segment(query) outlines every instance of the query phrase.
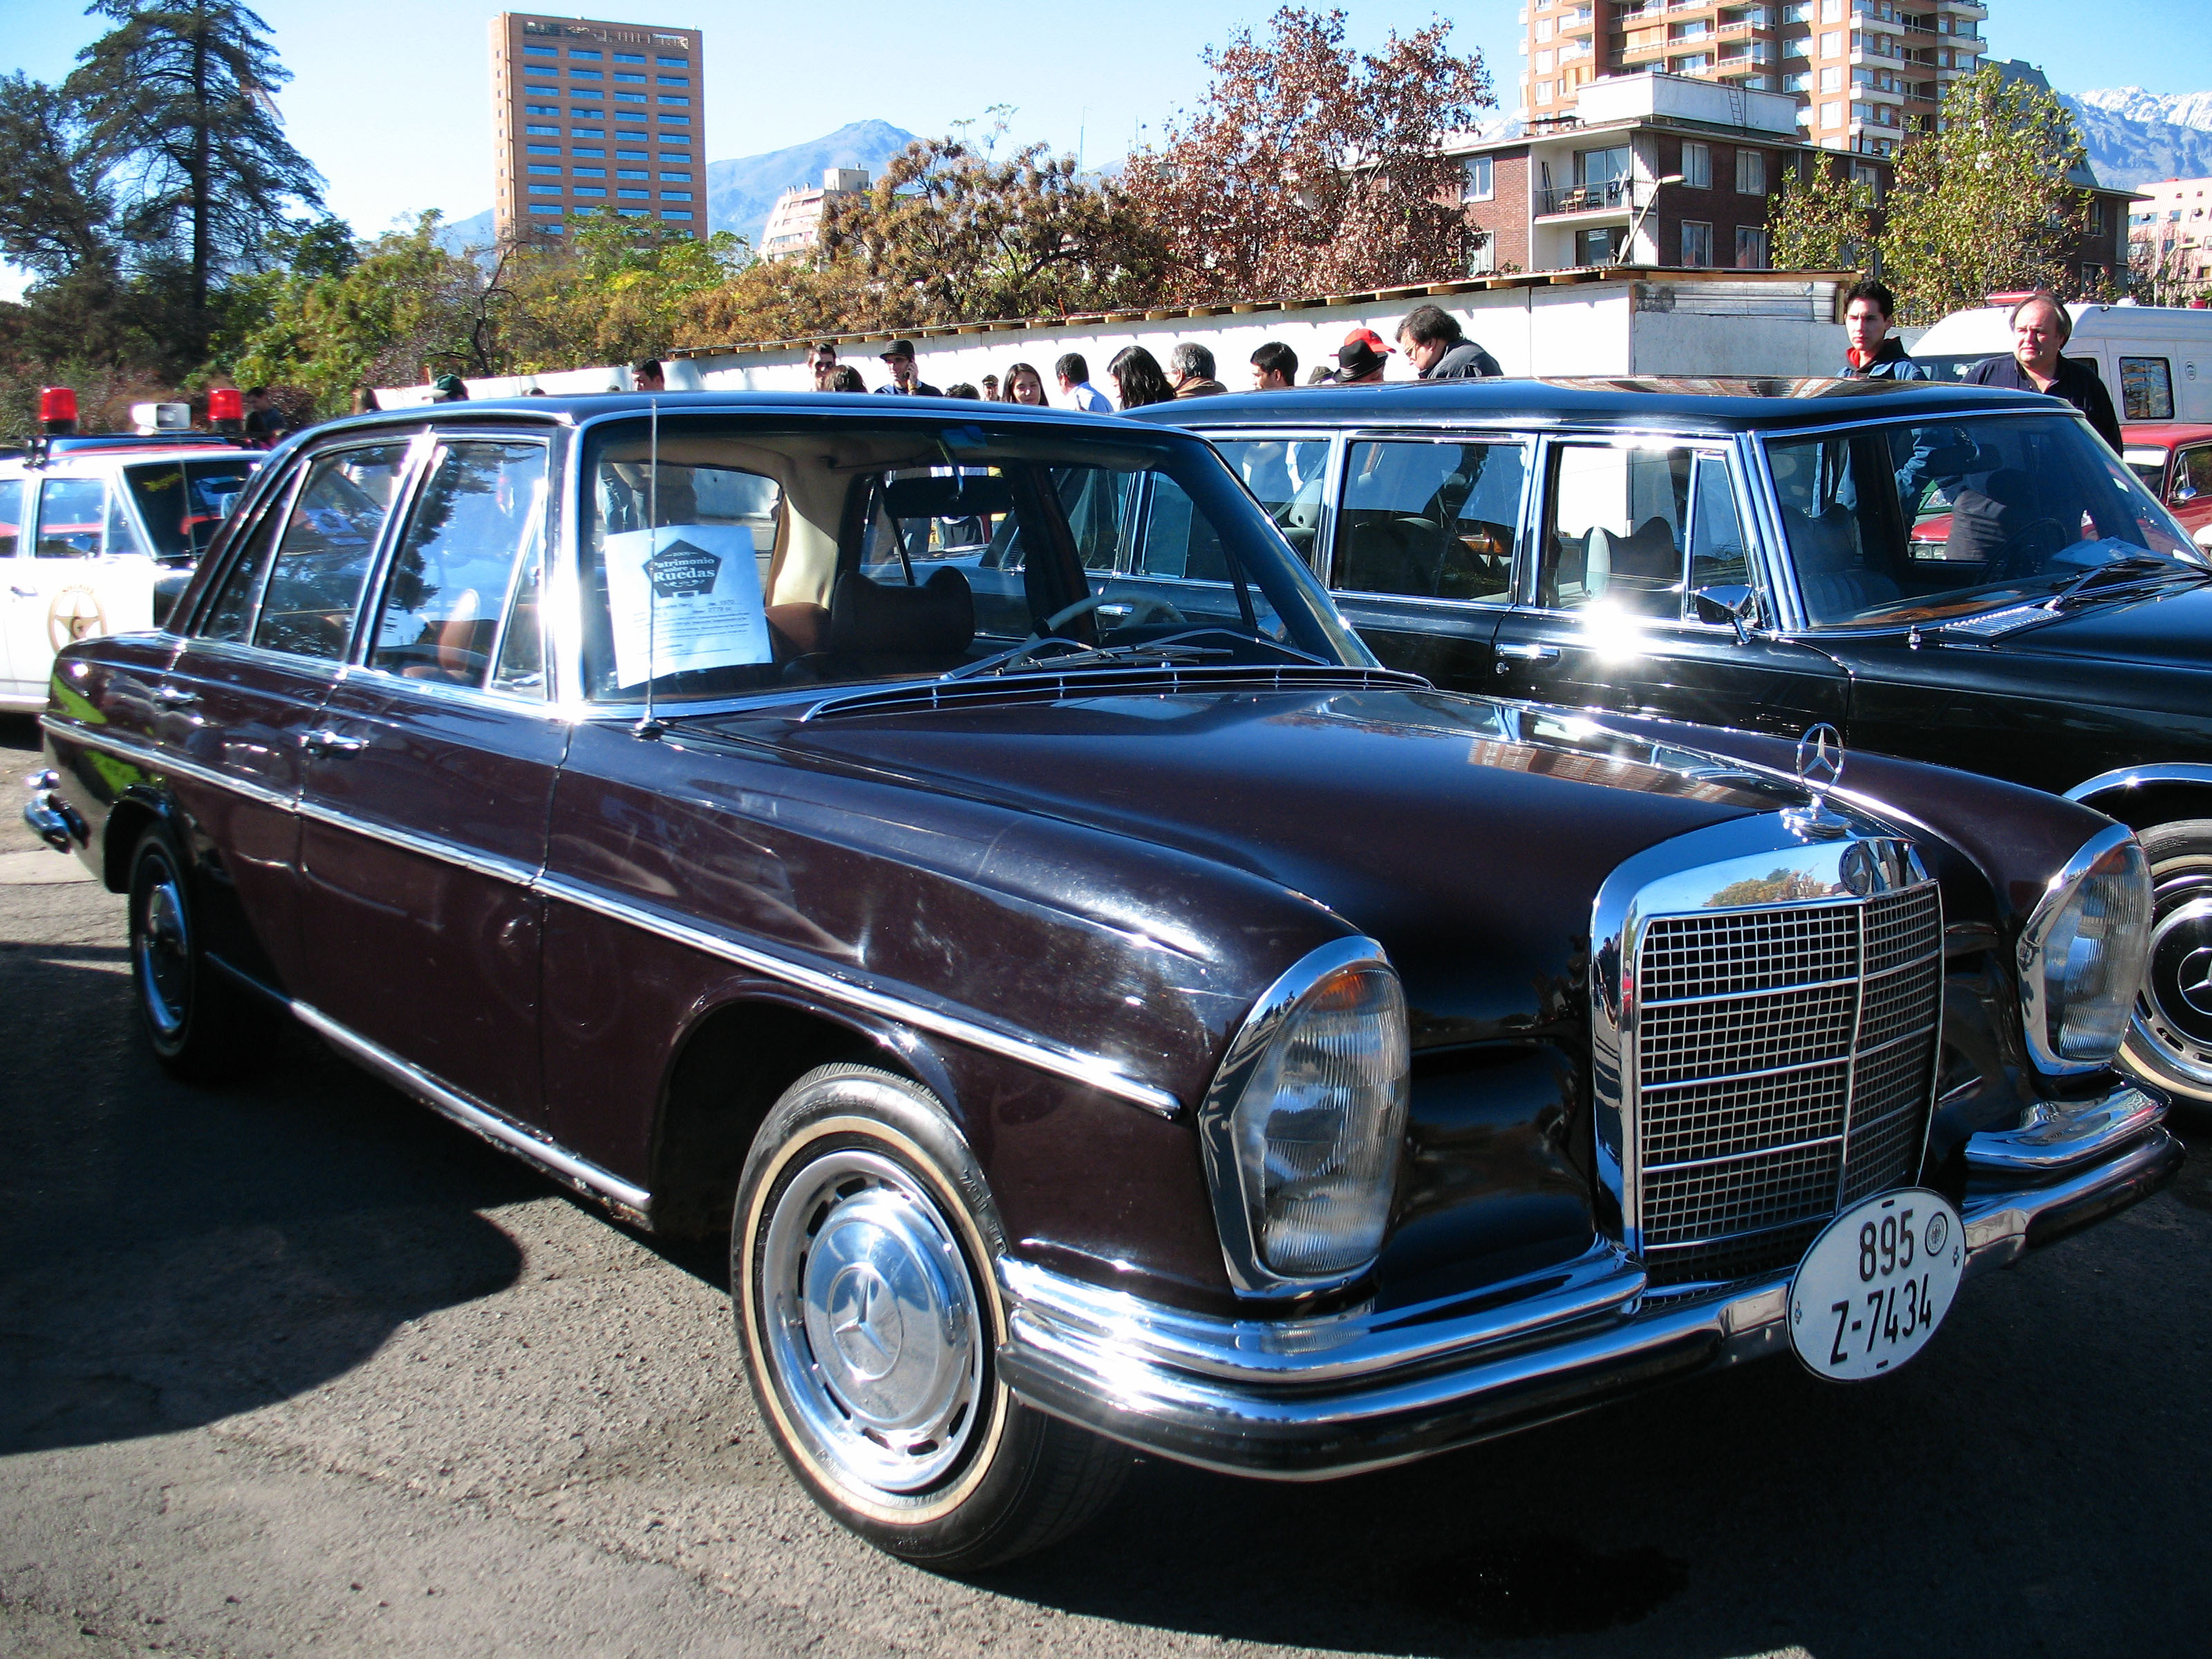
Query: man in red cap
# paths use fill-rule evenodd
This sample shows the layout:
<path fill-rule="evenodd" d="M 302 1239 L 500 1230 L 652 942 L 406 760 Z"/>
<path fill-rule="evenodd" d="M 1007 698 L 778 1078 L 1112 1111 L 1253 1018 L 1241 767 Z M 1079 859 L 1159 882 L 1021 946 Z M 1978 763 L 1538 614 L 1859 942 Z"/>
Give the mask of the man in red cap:
<path fill-rule="evenodd" d="M 1340 372 L 1333 384 L 1339 386 L 1382 384 L 1387 358 L 1393 351 L 1373 330 L 1358 327 L 1348 333 L 1337 355 Z"/>

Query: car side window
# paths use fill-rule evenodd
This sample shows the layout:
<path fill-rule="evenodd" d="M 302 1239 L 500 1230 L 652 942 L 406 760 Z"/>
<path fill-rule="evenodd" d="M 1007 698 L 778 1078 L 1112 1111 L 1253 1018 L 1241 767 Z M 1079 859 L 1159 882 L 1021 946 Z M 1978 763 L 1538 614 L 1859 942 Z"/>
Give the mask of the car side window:
<path fill-rule="evenodd" d="M 1695 459 L 1690 532 L 1690 589 L 1752 584 L 1748 557 L 1725 457 L 1703 453 Z"/>
<path fill-rule="evenodd" d="M 2212 446 L 2199 446 L 2184 451 L 2179 459 L 2175 469 L 2174 500 L 2194 500 L 2212 493 Z"/>
<path fill-rule="evenodd" d="M 314 459 L 283 530 L 260 607 L 253 643 L 288 653 L 330 659 L 343 658 L 380 533 L 393 502 L 410 446 L 398 442 L 327 453 Z"/>
<path fill-rule="evenodd" d="M 1351 449 L 1343 489 L 1333 586 L 1346 592 L 1438 598 L 1498 605 L 1509 604 L 1525 465 L 1522 447 L 1510 442 L 1438 442 L 1407 440 L 1357 443 Z"/>
<path fill-rule="evenodd" d="M 47 477 L 40 493 L 34 553 L 40 558 L 75 558 L 97 556 L 101 551 L 104 530 L 109 517 L 106 482 L 100 478 Z"/>
<path fill-rule="evenodd" d="M 23 479 L 0 480 L 0 558 L 15 556 L 19 544 L 23 501 L 26 486 Z"/>
<path fill-rule="evenodd" d="M 464 441 L 445 445 L 416 501 L 388 576 L 368 657 L 369 667 L 410 677 L 481 688 L 487 681 L 501 620 L 508 612 L 518 577 L 541 538 L 547 452 L 537 442 Z"/>
<path fill-rule="evenodd" d="M 1172 479 L 1163 474 L 1154 476 L 1152 492 L 1141 541 L 1133 563 L 1136 574 L 1195 581 L 1227 582 L 1230 575 L 1228 560 L 1218 531 L 1206 515 L 1196 510 L 1188 495 Z"/>
<path fill-rule="evenodd" d="M 1538 582 L 1538 603 L 1549 610 L 1577 611 L 1596 607 L 1674 621 L 1682 615 L 1690 484 L 1697 457 L 1686 447 L 1648 447 L 1568 444 L 1553 450 L 1544 548 Z"/>
<path fill-rule="evenodd" d="M 1217 440 L 1217 447 L 1298 554 L 1310 563 L 1316 552 L 1330 447 L 1326 439 Z"/>
<path fill-rule="evenodd" d="M 265 508 L 233 559 L 197 631 L 200 637 L 217 641 L 243 641 L 250 636 L 255 599 L 279 529 L 286 518 L 282 494 Z"/>

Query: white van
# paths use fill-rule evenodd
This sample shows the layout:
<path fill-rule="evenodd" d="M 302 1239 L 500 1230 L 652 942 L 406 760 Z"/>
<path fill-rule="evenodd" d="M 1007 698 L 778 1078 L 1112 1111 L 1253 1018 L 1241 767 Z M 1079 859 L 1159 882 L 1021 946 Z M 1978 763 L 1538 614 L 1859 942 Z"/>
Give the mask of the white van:
<path fill-rule="evenodd" d="M 2075 304 L 2067 307 L 2074 331 L 2062 354 L 2094 363 L 2124 422 L 2212 422 L 2212 309 Z M 1966 369 L 1986 357 L 2012 354 L 2010 304 L 1989 306 L 1951 313 L 1925 331 L 1910 352 L 1939 379 L 1963 379 Z"/>

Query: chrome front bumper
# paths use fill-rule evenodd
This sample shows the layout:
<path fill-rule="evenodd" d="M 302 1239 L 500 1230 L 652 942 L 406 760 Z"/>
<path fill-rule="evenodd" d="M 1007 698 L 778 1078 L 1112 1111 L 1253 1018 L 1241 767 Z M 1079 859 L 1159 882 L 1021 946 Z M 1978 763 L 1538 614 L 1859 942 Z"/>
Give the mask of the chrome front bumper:
<path fill-rule="evenodd" d="M 999 1264 L 1011 1325 L 998 1364 L 1015 1394 L 1037 1408 L 1150 1453 L 1228 1472 L 1286 1480 L 1326 1479 L 1403 1462 L 1588 1409 L 1644 1386 L 1787 1350 L 1788 1273 L 1703 1294 L 1650 1294 L 1643 1271 L 1607 1244 L 1561 1266 L 1459 1297 L 1382 1313 L 1359 1310 L 1305 1320 L 1238 1321 L 1186 1313 L 1007 1259 Z M 1969 1142 L 1970 1181 L 1962 1206 L 1971 1275 L 1998 1267 L 2155 1192 L 2179 1170 L 2184 1149 L 2162 1126 L 2164 1103 L 2131 1086 L 2060 1117 Z"/>

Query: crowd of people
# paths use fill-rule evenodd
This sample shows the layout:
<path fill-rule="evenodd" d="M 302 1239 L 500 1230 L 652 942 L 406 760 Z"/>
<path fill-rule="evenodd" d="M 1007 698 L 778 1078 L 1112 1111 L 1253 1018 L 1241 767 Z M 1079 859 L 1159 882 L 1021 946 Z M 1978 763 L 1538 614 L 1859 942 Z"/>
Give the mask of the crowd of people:
<path fill-rule="evenodd" d="M 882 395 L 942 396 L 1107 413 L 1180 399 L 1224 394 L 1233 389 L 1219 379 L 1214 351 L 1199 342 L 1180 342 L 1170 350 L 1165 366 L 1144 346 L 1124 346 L 1105 367 L 1111 393 L 1092 382 L 1089 360 L 1080 352 L 1064 353 L 1052 365 L 1051 381 L 1032 363 L 1015 362 L 1001 374 L 985 374 L 978 383 L 956 382 L 941 389 L 921 380 L 914 343 L 896 339 L 878 357 L 890 379 L 872 390 Z M 1492 354 L 1465 337 L 1459 322 L 1437 306 L 1425 305 L 1410 313 L 1400 325 L 1395 348 L 1370 328 L 1357 327 L 1347 334 L 1332 362 L 1312 368 L 1306 384 L 1349 386 L 1382 383 L 1392 356 L 1401 356 L 1419 380 L 1500 377 L 1504 372 Z M 1297 352 L 1283 342 L 1269 340 L 1249 356 L 1251 391 L 1286 390 L 1299 385 Z M 808 366 L 816 391 L 859 392 L 870 391 L 857 368 L 841 360 L 835 343 L 819 342 L 808 348 Z"/>

